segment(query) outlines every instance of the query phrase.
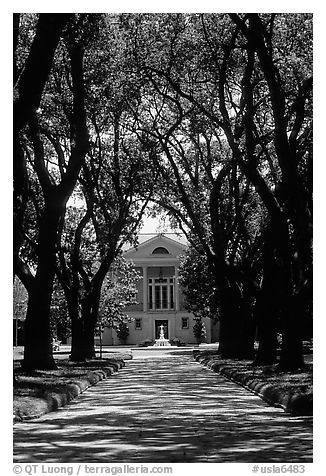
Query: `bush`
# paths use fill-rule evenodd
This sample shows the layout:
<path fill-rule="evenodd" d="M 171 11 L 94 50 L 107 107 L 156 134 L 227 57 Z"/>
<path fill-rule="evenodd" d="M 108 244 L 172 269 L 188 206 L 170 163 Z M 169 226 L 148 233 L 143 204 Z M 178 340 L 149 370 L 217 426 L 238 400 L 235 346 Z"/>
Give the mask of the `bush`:
<path fill-rule="evenodd" d="M 204 323 L 203 323 L 201 318 L 195 318 L 195 323 L 193 327 L 193 333 L 198 343 L 199 343 L 205 340 L 206 336 L 206 329 Z"/>
<path fill-rule="evenodd" d="M 184 346 L 186 345 L 185 342 L 181 341 L 181 339 L 177 338 L 173 338 L 169 340 L 169 343 L 174 346 Z"/>
<path fill-rule="evenodd" d="M 137 345 L 140 347 L 147 347 L 153 345 L 155 341 L 154 340 L 150 338 L 146 338 L 146 339 L 142 341 Z"/>
<path fill-rule="evenodd" d="M 116 332 L 117 332 L 117 336 L 121 342 L 126 342 L 127 339 L 129 335 L 129 328 L 125 322 L 121 322 Z"/>

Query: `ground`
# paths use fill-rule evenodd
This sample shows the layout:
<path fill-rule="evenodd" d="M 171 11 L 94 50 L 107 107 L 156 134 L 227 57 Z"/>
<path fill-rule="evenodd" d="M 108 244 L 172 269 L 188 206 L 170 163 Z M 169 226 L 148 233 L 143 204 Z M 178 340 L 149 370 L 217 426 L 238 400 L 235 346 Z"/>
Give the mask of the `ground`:
<path fill-rule="evenodd" d="M 105 380 L 90 388 L 66 407 L 28 422 L 14 425 L 14 440 L 15 462 L 22 463 L 26 462 L 69 463 L 79 462 L 110 463 L 125 461 L 136 463 L 142 462 L 177 463 L 266 462 L 307 463 L 312 462 L 312 418 L 308 416 L 291 416 L 279 408 L 272 407 L 246 389 L 211 371 L 194 360 L 191 350 L 151 351 L 133 350 L 134 359 L 126 361 L 125 366 Z"/>

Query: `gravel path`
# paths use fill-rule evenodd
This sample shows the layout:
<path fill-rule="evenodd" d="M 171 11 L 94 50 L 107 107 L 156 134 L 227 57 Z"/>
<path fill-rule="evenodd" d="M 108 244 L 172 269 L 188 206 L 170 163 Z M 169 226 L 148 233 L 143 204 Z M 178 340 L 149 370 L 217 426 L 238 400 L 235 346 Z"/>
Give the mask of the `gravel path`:
<path fill-rule="evenodd" d="M 14 462 L 74 463 L 153 462 L 168 463 L 179 462 L 242 462 L 255 463 L 268 462 L 283 463 L 312 462 L 312 417 L 290 417 L 280 409 L 269 406 L 253 394 L 196 363 L 191 356 L 153 356 L 145 359 L 141 357 L 126 362 L 126 366 L 113 376 L 92 387 L 65 408 L 32 421 L 16 424 L 14 428 Z"/>

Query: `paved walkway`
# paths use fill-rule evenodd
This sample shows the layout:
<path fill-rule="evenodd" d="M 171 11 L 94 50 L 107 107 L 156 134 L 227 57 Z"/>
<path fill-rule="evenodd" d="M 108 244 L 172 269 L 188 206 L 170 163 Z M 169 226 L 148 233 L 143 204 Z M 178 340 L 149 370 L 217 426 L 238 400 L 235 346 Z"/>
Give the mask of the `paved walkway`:
<path fill-rule="evenodd" d="M 181 462 L 248 462 L 252 463 L 271 462 L 312 462 L 312 419 L 308 417 L 290 417 L 281 410 L 270 407 L 251 393 L 196 363 L 191 356 L 176 356 L 157 358 L 148 355 L 147 359 L 141 358 L 126 362 L 126 367 L 110 378 L 87 390 L 67 407 L 30 422 L 16 424 L 14 428 L 14 444 L 15 462 L 73 463 L 154 462 L 166 463 Z"/>

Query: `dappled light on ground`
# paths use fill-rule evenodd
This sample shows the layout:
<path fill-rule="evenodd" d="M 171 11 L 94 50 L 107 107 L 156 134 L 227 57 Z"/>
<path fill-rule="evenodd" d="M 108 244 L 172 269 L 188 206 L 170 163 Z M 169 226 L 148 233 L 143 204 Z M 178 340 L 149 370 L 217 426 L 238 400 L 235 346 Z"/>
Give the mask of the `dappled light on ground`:
<path fill-rule="evenodd" d="M 308 417 L 291 417 L 279 409 L 271 407 L 246 390 L 210 371 L 193 361 L 191 356 L 177 356 L 166 359 L 140 359 L 126 362 L 126 367 L 110 378 L 89 389 L 68 406 L 55 413 L 46 415 L 40 419 L 15 425 L 14 436 L 15 462 L 96 462 L 100 463 L 127 462 L 312 462 L 312 419 Z"/>

